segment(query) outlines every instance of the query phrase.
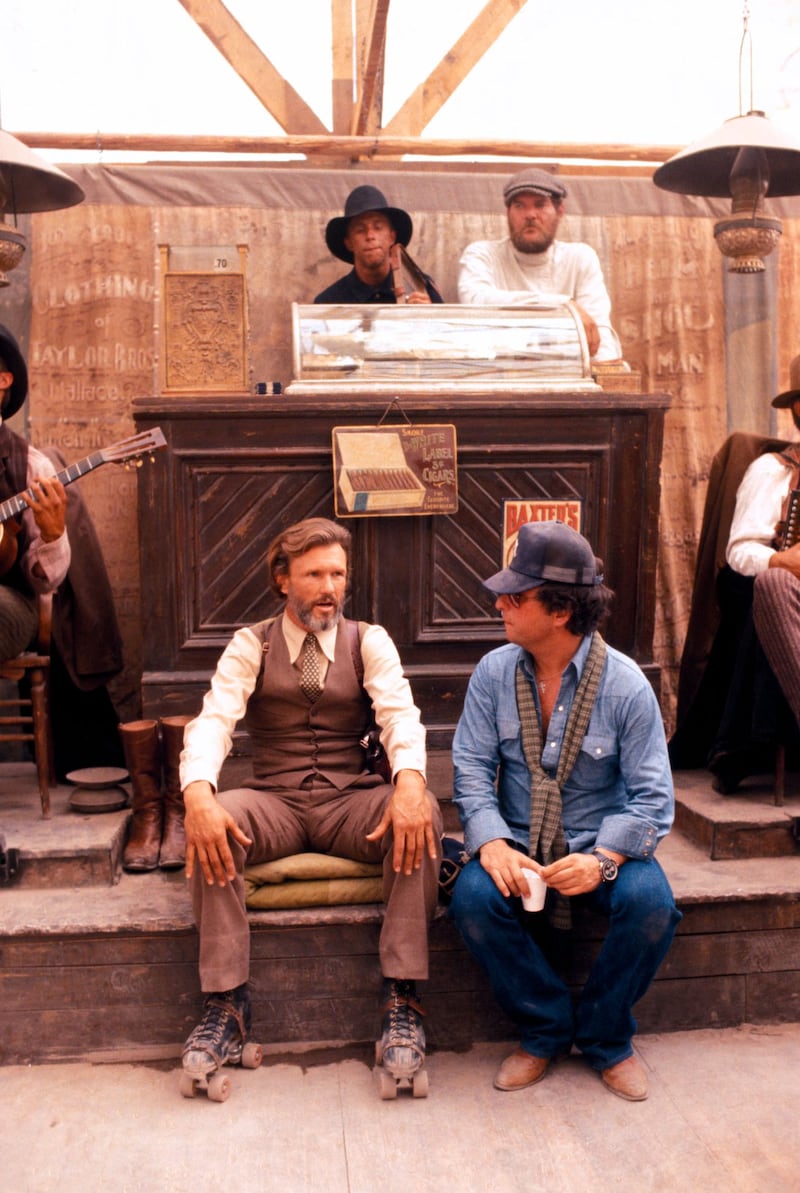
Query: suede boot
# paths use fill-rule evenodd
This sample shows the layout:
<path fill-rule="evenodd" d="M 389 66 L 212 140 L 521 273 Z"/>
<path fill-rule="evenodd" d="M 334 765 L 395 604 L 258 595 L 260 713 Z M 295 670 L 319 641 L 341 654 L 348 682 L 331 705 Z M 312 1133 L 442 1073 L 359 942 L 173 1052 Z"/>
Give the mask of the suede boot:
<path fill-rule="evenodd" d="M 128 838 L 123 854 L 123 868 L 130 872 L 146 872 L 157 868 L 162 831 L 163 803 L 161 788 L 161 747 L 157 722 L 153 720 L 142 720 L 120 724 L 119 729 L 132 787 L 132 816 Z"/>
<path fill-rule="evenodd" d="M 184 804 L 180 786 L 179 769 L 180 756 L 183 746 L 184 727 L 193 719 L 190 715 L 160 718 L 164 766 L 164 819 L 158 865 L 162 869 L 179 869 L 185 864 Z"/>

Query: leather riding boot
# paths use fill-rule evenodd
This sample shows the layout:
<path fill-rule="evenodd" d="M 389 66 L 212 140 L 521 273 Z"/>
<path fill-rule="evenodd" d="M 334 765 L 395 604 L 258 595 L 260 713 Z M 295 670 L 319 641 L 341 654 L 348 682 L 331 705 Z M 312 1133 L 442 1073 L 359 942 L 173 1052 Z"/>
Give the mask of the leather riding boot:
<path fill-rule="evenodd" d="M 184 804 L 180 786 L 179 765 L 185 727 L 193 718 L 189 715 L 160 718 L 164 766 L 164 820 L 158 866 L 163 869 L 177 869 L 185 865 Z"/>
<path fill-rule="evenodd" d="M 161 789 L 161 746 L 157 722 L 153 720 L 141 720 L 120 724 L 119 730 L 132 787 L 132 816 L 128 838 L 123 854 L 123 868 L 130 872 L 145 872 L 157 869 L 162 830 L 163 800 Z"/>

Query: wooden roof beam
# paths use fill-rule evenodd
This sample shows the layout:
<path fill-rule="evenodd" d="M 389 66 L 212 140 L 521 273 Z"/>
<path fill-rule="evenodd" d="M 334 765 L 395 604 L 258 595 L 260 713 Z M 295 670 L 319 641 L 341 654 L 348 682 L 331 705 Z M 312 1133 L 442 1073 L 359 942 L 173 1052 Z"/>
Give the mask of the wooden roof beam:
<path fill-rule="evenodd" d="M 350 132 L 357 136 L 376 133 L 381 129 L 387 17 L 390 0 L 360 0 L 358 11 L 359 72 L 357 93 Z"/>
<path fill-rule="evenodd" d="M 474 66 L 525 4 L 527 0 L 488 0 L 485 6 L 427 79 L 417 88 L 383 130 L 387 134 L 401 136 L 419 136 Z"/>
<path fill-rule="evenodd" d="M 353 22 L 352 0 L 331 0 L 332 56 L 332 125 L 334 134 L 350 134 L 354 107 L 355 83 L 355 32 Z"/>
<path fill-rule="evenodd" d="M 647 145 L 620 143 L 548 143 L 517 140 L 431 139 L 382 134 L 370 137 L 335 136 L 330 134 L 289 135 L 272 137 L 142 134 L 99 132 L 77 133 L 22 131 L 11 134 L 31 149 L 101 152 L 122 150 L 127 152 L 277 155 L 302 154 L 311 157 L 323 155 L 376 160 L 412 155 L 426 157 L 494 157 L 512 161 L 517 158 L 566 163 L 574 159 L 626 163 L 660 164 L 676 154 L 682 146 Z M 468 171 L 472 163 L 468 160 L 453 164 Z"/>
<path fill-rule="evenodd" d="M 179 0 L 188 13 L 285 132 L 292 134 L 325 134 L 328 130 L 316 114 L 262 52 L 231 14 L 220 0 Z"/>

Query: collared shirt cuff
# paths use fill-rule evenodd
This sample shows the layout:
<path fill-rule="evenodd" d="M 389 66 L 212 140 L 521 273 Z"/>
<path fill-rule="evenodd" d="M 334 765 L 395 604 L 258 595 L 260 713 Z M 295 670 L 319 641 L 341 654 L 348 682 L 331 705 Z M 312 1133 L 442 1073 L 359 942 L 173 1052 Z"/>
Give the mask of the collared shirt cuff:
<path fill-rule="evenodd" d="M 216 794 L 217 788 L 217 776 L 213 776 L 203 769 L 202 765 L 181 764 L 180 775 L 181 790 L 185 790 L 191 783 L 198 781 L 203 781 L 208 782 Z"/>
<path fill-rule="evenodd" d="M 427 786 L 426 767 L 426 756 L 421 757 L 417 751 L 403 748 L 396 751 L 391 761 L 393 778 L 400 771 L 406 769 L 412 770 L 418 772 L 423 778 Z"/>
<path fill-rule="evenodd" d="M 622 817 L 608 819 L 601 827 L 593 848 L 615 852 L 637 860 L 647 860 L 655 855 L 659 839 L 659 834 L 655 827 L 638 822 L 634 824 Z"/>
<path fill-rule="evenodd" d="M 514 839 L 509 827 L 502 817 L 492 810 L 476 813 L 468 822 L 465 828 L 464 837 L 465 848 L 470 856 L 476 856 L 482 846 L 490 841 L 499 839 L 508 840 Z M 519 842 L 525 848 L 525 843 Z"/>

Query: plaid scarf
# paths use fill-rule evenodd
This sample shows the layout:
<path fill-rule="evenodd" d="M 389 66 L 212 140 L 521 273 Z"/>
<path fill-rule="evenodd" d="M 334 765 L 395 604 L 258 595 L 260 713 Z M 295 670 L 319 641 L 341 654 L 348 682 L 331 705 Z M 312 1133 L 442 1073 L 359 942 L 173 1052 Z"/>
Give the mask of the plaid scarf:
<path fill-rule="evenodd" d="M 573 769 L 588 727 L 604 666 L 606 651 L 605 643 L 599 632 L 595 632 L 569 714 L 555 777 L 550 779 L 541 765 L 542 739 L 540 720 L 530 684 L 523 673 L 521 656 L 515 675 L 516 698 L 521 727 L 523 753 L 531 775 L 530 856 L 545 866 L 567 853 L 562 822 L 561 787 Z M 547 915 L 553 927 L 565 930 L 571 927 L 570 899 L 551 889 L 547 895 Z"/>

